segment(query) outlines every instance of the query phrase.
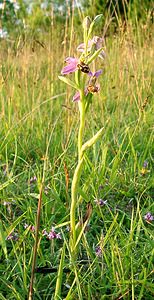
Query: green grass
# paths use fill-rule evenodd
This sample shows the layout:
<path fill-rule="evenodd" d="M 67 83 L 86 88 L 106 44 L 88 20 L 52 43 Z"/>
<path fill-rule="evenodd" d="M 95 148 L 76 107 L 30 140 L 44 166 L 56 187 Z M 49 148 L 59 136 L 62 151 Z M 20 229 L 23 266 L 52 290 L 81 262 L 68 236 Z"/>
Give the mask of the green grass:
<path fill-rule="evenodd" d="M 153 267 L 153 223 L 147 223 L 144 219 L 144 215 L 148 212 L 154 214 L 153 199 L 154 186 L 153 167 L 153 97 L 152 76 L 153 50 L 152 45 L 151 28 L 147 21 L 147 25 L 137 24 L 127 24 L 127 28 L 121 28 L 115 35 L 109 36 L 106 40 L 106 51 L 107 55 L 104 65 L 104 76 L 100 79 L 101 91 L 99 95 L 95 97 L 87 117 L 85 139 L 92 136 L 100 127 L 105 126 L 104 134 L 101 140 L 87 153 L 84 170 L 81 178 L 78 218 L 85 214 L 87 202 L 91 202 L 93 211 L 89 224 L 89 229 L 84 235 L 81 242 L 79 258 L 74 271 L 69 268 L 69 233 L 67 229 L 69 222 L 70 192 L 71 182 L 77 159 L 77 145 L 78 111 L 76 105 L 71 102 L 74 91 L 64 85 L 58 79 L 65 55 L 69 56 L 69 47 L 71 55 L 75 55 L 75 48 L 81 41 L 78 37 L 79 28 L 74 28 L 72 45 L 69 44 L 69 33 L 66 41 L 66 32 L 58 34 L 56 27 L 44 37 L 40 35 L 40 42 L 44 44 L 44 48 L 32 37 L 25 37 L 25 43 L 21 35 L 14 43 L 2 41 L 0 52 L 2 59 L 2 72 L 0 76 L 1 98 L 0 158 L 1 240 L 0 256 L 1 261 L 0 290 L 0 299 L 27 299 L 30 280 L 34 241 L 35 236 L 29 227 L 24 230 L 24 224 L 35 225 L 40 186 L 43 176 L 45 176 L 45 186 L 48 186 L 48 193 L 43 193 L 40 231 L 37 263 L 37 267 L 52 266 L 56 268 L 55 272 L 47 274 L 35 273 L 34 299 L 96 299 L 135 299 L 152 300 L 154 296 Z M 60 258 L 64 268 L 61 294 L 60 298 L 54 298 Z M 62 236 L 62 240 L 48 240 L 42 234 L 43 229 L 50 230 L 53 225 Z M 20 236 L 17 241 L 5 240 L 13 230 Z M 94 201 L 97 197 L 108 201 L 103 207 L 98 207 Z M 95 248 L 99 245 L 103 253 L 101 257 L 96 257 Z M 148 171 L 143 175 L 143 162 L 148 161 Z M 64 242 L 66 246 L 64 262 L 61 256 Z M 30 185 L 30 178 L 37 176 L 37 181 Z M 98 68 L 102 66 L 98 60 Z M 11 204 L 4 205 L 6 201 Z"/>

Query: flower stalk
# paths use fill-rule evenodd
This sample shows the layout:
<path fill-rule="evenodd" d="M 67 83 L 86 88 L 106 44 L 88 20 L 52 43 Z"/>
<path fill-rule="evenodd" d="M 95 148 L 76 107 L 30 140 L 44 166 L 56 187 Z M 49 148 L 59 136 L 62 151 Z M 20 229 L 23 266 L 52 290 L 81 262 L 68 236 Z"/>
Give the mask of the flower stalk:
<path fill-rule="evenodd" d="M 84 159 L 83 156 L 78 162 L 77 166 L 75 170 L 72 182 L 71 193 L 71 200 L 70 217 L 70 225 L 71 229 L 70 244 L 70 249 L 72 254 L 72 258 L 75 259 L 76 255 L 75 246 L 77 238 L 76 229 L 76 209 L 77 203 L 78 187 L 81 175 L 82 168 Z"/>
<path fill-rule="evenodd" d="M 80 115 L 80 122 L 78 136 L 78 160 L 80 161 L 82 157 L 82 152 L 81 150 L 83 142 L 83 136 L 85 124 L 85 106 L 84 99 L 81 95 L 82 99 L 83 100 L 78 103 Z"/>

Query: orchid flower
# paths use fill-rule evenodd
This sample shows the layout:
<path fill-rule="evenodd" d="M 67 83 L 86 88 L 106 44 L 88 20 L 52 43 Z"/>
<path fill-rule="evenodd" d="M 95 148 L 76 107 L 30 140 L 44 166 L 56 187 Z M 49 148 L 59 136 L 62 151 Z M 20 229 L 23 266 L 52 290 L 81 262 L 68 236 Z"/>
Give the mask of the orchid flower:
<path fill-rule="evenodd" d="M 93 94 L 98 92 L 100 90 L 100 86 L 97 84 L 96 86 L 96 81 L 98 77 L 102 74 L 102 70 L 101 69 L 95 72 L 94 73 L 90 71 L 88 74 L 90 77 L 89 82 L 88 80 L 88 85 L 86 87 L 84 91 L 84 95 L 87 96 L 89 92 L 90 93 Z M 73 97 L 73 102 L 77 102 L 80 101 L 80 94 L 78 90 Z"/>
<path fill-rule="evenodd" d="M 67 57 L 65 60 L 65 62 L 68 64 L 62 69 L 61 74 L 64 75 L 69 74 L 75 72 L 78 68 L 79 60 L 76 58 L 71 57 Z"/>
<path fill-rule="evenodd" d="M 61 73 L 62 75 L 66 75 L 74 72 L 77 70 L 79 70 L 84 73 L 88 74 L 90 71 L 90 69 L 88 65 L 82 60 L 78 60 L 77 58 L 69 57 L 64 61 L 68 64 L 62 69 Z"/>
<path fill-rule="evenodd" d="M 87 51 L 90 52 L 94 46 L 94 50 L 96 50 L 96 51 L 103 47 L 104 41 L 104 39 L 100 37 L 96 36 L 95 36 L 90 40 L 88 42 L 87 47 Z M 87 46 L 83 43 L 82 43 L 77 47 L 77 51 L 82 52 L 84 52 L 86 47 Z M 105 58 L 105 52 L 102 50 L 99 55 L 100 58 L 103 59 Z"/>

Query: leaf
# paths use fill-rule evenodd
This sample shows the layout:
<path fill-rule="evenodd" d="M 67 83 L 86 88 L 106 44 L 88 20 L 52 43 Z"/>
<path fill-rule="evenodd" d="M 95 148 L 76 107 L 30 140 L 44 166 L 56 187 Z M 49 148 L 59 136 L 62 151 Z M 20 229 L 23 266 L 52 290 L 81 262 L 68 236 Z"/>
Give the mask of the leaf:
<path fill-rule="evenodd" d="M 78 85 L 74 82 L 67 78 L 63 76 L 58 76 L 59 79 L 70 86 L 78 90 L 80 89 Z"/>
<path fill-rule="evenodd" d="M 41 194 L 35 193 L 31 193 L 28 195 L 36 199 L 39 199 L 40 195 Z"/>
<path fill-rule="evenodd" d="M 13 177 L 10 177 L 9 180 L 8 180 L 4 183 L 0 185 L 0 191 L 7 187 L 9 184 L 14 183 L 14 180 L 24 173 L 25 172 L 21 172 L 21 173 Z"/>
<path fill-rule="evenodd" d="M 11 233 L 20 222 L 23 221 L 24 217 L 27 212 L 26 210 L 25 212 L 14 221 L 8 229 L 7 227 L 7 235 L 10 235 Z"/>
<path fill-rule="evenodd" d="M 96 16 L 93 21 L 95 24 L 98 24 L 102 18 L 103 16 L 103 14 L 100 14 Z"/>
<path fill-rule="evenodd" d="M 89 65 L 98 55 L 102 52 L 104 47 L 101 48 L 94 52 L 94 53 L 89 59 L 87 63 Z"/>
<path fill-rule="evenodd" d="M 104 175 L 106 166 L 106 161 L 108 149 L 108 146 L 106 145 L 104 145 L 104 147 L 102 151 L 101 166 L 101 171 L 100 169 L 101 177 L 105 176 Z"/>
<path fill-rule="evenodd" d="M 4 254 L 7 260 L 7 249 L 6 245 L 5 236 L 3 229 L 2 221 L 0 219 L 0 243 L 2 247 Z"/>
<path fill-rule="evenodd" d="M 90 147 L 97 142 L 97 141 L 101 136 L 103 132 L 104 128 L 105 127 L 102 128 L 90 139 L 82 146 L 81 151 L 83 152 L 89 148 Z"/>
<path fill-rule="evenodd" d="M 84 190 L 79 187 L 78 190 L 79 193 L 86 202 L 89 202 L 89 196 L 83 191 Z"/>
<path fill-rule="evenodd" d="M 54 298 L 54 300 L 59 300 L 61 299 L 60 294 L 61 294 L 62 278 L 64 266 L 65 254 L 65 242 L 61 251 L 61 257 L 60 261 L 59 266 L 57 277 L 56 286 Z"/>
<path fill-rule="evenodd" d="M 93 29 L 95 25 L 99 24 L 100 21 L 103 15 L 104 14 L 100 14 L 96 16 L 92 22 L 89 29 L 88 34 L 88 39 L 89 39 L 92 33 Z"/>
<path fill-rule="evenodd" d="M 6 300 L 6 299 L 0 292 L 0 300 Z"/>

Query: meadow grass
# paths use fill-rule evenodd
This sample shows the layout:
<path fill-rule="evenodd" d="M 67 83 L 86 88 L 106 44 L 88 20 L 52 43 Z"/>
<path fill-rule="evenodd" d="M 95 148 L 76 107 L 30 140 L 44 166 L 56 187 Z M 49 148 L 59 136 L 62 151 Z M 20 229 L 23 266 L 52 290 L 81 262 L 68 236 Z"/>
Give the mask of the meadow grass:
<path fill-rule="evenodd" d="M 30 280 L 35 234 L 31 226 L 35 226 L 38 200 L 40 196 L 41 181 L 44 177 L 39 244 L 37 254 L 37 268 L 48 267 L 49 273 L 42 274 L 39 268 L 35 274 L 34 291 L 34 299 L 138 299 L 152 300 L 154 296 L 153 269 L 153 222 L 146 222 L 144 216 L 149 212 L 154 215 L 153 198 L 153 191 L 154 178 L 152 173 L 153 161 L 153 99 L 152 72 L 153 54 L 151 28 L 148 19 L 146 24 L 129 24 L 118 28 L 117 32 L 106 39 L 106 59 L 103 64 L 104 75 L 100 81 L 101 90 L 89 110 L 86 125 L 85 140 L 97 132 L 101 127 L 105 127 L 103 137 L 87 154 L 79 192 L 78 218 L 82 218 L 86 211 L 87 203 L 91 202 L 93 209 L 89 224 L 80 244 L 79 257 L 74 271 L 69 268 L 69 215 L 71 182 L 77 159 L 77 145 L 78 111 L 75 103 L 72 103 L 73 91 L 58 80 L 65 56 L 75 53 L 75 47 L 81 42 L 79 28 L 65 27 L 68 32 L 59 31 L 59 25 L 55 24 L 45 36 L 20 36 L 15 40 L 6 42 L 2 40 L 0 52 L 2 60 L 1 71 L 1 95 L 0 162 L 1 182 L 0 186 L 1 214 L 0 228 L 1 236 L 1 270 L 0 299 L 27 299 Z M 63 270 L 61 295 L 55 295 L 56 281 L 60 260 Z M 42 233 L 43 228 L 50 232 L 52 225 L 61 235 L 62 239 L 48 240 Z M 11 241 L 6 238 L 14 232 L 19 238 Z M 96 199 L 107 201 L 101 207 Z M 100 251 L 100 256 L 95 255 L 98 246 Z M 144 161 L 148 161 L 148 167 L 143 167 Z M 29 227 L 24 228 L 25 222 Z"/>

